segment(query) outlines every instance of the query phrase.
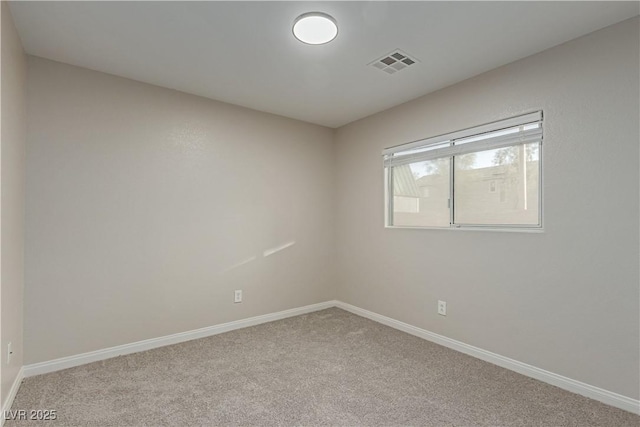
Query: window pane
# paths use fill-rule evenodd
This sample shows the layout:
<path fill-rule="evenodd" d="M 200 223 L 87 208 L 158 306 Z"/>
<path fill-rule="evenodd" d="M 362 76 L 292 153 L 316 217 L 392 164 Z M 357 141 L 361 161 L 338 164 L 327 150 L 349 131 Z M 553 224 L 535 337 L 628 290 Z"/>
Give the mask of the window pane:
<path fill-rule="evenodd" d="M 485 225 L 499 224 L 512 225 L 539 225 L 539 143 L 529 144 L 484 151 L 457 156 L 454 160 L 455 169 L 454 171 L 455 223 Z"/>
<path fill-rule="evenodd" d="M 393 193 L 393 212 L 392 225 L 399 226 L 443 226 L 448 227 L 450 223 L 450 217 L 448 205 L 450 176 L 449 178 L 450 162 L 449 157 L 397 166 L 392 167 Z"/>

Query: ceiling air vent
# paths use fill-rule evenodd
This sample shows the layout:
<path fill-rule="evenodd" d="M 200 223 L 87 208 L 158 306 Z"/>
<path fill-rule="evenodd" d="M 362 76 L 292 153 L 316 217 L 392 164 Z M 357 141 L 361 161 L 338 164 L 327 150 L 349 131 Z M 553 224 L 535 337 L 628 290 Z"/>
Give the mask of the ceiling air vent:
<path fill-rule="evenodd" d="M 393 74 L 419 62 L 416 58 L 409 55 L 399 49 L 397 49 L 368 64 L 369 65 L 374 67 L 389 74 Z"/>

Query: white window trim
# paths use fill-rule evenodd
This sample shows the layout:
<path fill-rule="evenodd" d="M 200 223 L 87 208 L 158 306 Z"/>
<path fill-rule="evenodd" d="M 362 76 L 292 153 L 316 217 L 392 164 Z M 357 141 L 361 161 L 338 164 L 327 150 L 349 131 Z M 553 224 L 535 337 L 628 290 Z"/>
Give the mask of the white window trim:
<path fill-rule="evenodd" d="M 543 110 L 477 126 L 458 131 L 387 148 L 382 151 L 384 176 L 384 227 L 391 229 L 430 230 L 477 231 L 517 232 L 532 233 L 544 233 L 544 225 L 543 195 L 544 187 L 544 170 L 543 151 L 544 129 Z M 478 135 L 483 133 L 492 132 L 534 122 L 540 122 L 539 132 L 527 132 L 525 137 L 540 134 L 533 142 L 539 141 L 539 153 L 538 224 L 531 225 L 521 224 L 454 224 L 454 209 L 450 209 L 450 226 L 401 226 L 389 224 L 393 216 L 392 187 L 393 183 L 388 174 L 392 166 L 405 163 L 403 155 L 403 161 L 390 161 L 390 156 L 399 152 L 431 146 Z M 478 147 L 478 149 L 451 150 L 455 145 L 435 149 L 425 152 L 407 155 L 416 161 L 447 157 L 466 153 L 527 143 L 529 137 L 520 142 L 505 144 L 501 140 L 495 147 L 491 144 L 477 143 L 479 144 L 469 143 L 470 146 Z M 452 194 L 454 169 L 450 168 L 450 194 Z"/>

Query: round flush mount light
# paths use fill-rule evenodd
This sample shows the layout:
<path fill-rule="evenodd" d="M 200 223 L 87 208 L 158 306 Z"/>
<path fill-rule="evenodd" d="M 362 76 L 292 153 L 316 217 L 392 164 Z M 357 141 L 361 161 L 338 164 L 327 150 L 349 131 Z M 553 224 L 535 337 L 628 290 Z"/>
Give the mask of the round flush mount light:
<path fill-rule="evenodd" d="M 293 35 L 299 40 L 304 43 L 312 45 L 319 45 L 327 43 L 335 39 L 338 33 L 338 28 L 335 19 L 329 15 L 321 12 L 309 12 L 301 15 L 295 19 L 293 26 Z"/>

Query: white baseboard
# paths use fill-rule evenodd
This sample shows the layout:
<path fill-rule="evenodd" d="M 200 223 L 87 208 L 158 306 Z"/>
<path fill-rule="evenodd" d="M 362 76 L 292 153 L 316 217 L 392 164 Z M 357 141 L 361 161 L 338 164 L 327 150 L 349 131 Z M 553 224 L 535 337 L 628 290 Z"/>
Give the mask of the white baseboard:
<path fill-rule="evenodd" d="M 4 426 L 5 420 L 5 414 L 11 409 L 12 405 L 22 381 L 24 378 L 24 367 L 21 367 L 13 383 L 8 395 L 4 401 L 2 405 L 2 413 L 0 419 L 0 427 Z"/>
<path fill-rule="evenodd" d="M 352 313 L 435 343 L 530 377 L 553 385 L 571 392 L 582 395 L 615 407 L 640 415 L 640 401 L 597 387 L 559 375 L 477 347 L 422 329 L 400 321 L 348 304 L 337 300 L 336 306 Z"/>
<path fill-rule="evenodd" d="M 321 303 L 264 315 L 142 341 L 48 361 L 24 366 L 15 381 L 3 408 L 9 409 L 23 378 L 52 372 L 110 358 L 179 343 L 286 318 L 321 310 L 332 307 L 337 307 L 396 329 L 444 346 L 530 377 L 633 413 L 640 414 L 640 401 L 541 369 L 518 361 L 417 327 L 346 303 L 339 301 L 328 301 Z"/>
<path fill-rule="evenodd" d="M 287 310 L 211 326 L 189 331 L 141 341 L 57 359 L 24 366 L 24 376 L 28 377 L 57 371 L 119 356 L 148 350 L 210 336 L 273 321 L 304 314 L 336 306 L 336 301 L 325 302 Z"/>

